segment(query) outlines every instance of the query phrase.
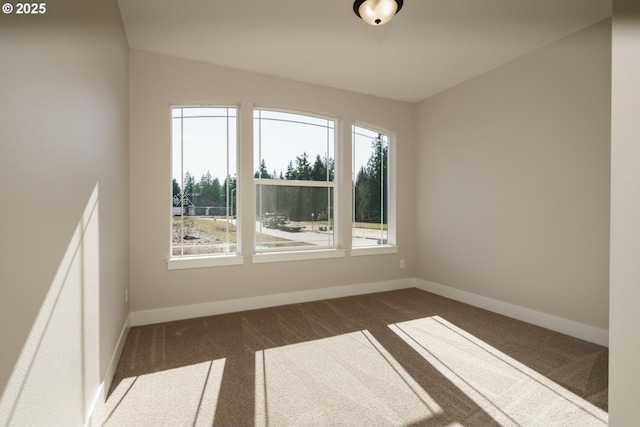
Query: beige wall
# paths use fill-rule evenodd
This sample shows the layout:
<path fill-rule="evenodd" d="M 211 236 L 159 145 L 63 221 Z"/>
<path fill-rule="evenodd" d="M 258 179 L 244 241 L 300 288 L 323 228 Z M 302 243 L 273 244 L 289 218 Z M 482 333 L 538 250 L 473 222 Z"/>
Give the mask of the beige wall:
<path fill-rule="evenodd" d="M 1 15 L 0 20 L 0 180 L 2 207 L 0 218 L 0 425 L 79 425 L 84 423 L 109 363 L 128 312 L 124 299 L 128 267 L 128 150 L 128 48 L 116 1 L 84 2 L 56 0 L 48 3 L 46 14 L 38 16 Z"/>
<path fill-rule="evenodd" d="M 604 21 L 419 103 L 415 113 L 417 204 L 416 274 L 419 278 L 604 329 L 608 328 L 610 102 L 611 21 Z"/>
<path fill-rule="evenodd" d="M 640 3 L 635 0 L 613 0 L 612 138 L 611 157 L 612 170 L 611 195 L 611 261 L 610 290 L 610 348 L 609 405 L 611 426 L 631 426 L 640 424 L 640 416 L 638 412 L 638 396 L 640 392 L 640 371 L 637 364 L 640 359 L 640 312 L 638 305 L 640 298 L 640 122 L 639 117 L 640 108 Z"/>
<path fill-rule="evenodd" d="M 137 51 L 128 52 L 115 2 L 55 2 L 43 17 L 0 16 L 0 107 L 2 199 L 11 201 L 0 215 L 0 340 L 0 423 L 75 424 L 82 422 L 114 349 L 129 308 L 124 303 L 124 290 L 130 279 L 133 311 L 405 278 L 416 277 L 603 328 L 608 324 L 611 25 L 605 21 L 417 104 L 412 105 Z M 343 121 L 344 156 L 349 156 L 349 126 L 352 120 L 372 123 L 396 132 L 398 143 L 398 254 L 273 264 L 252 264 L 249 255 L 242 266 L 167 271 L 169 219 L 169 104 L 238 103 L 246 122 L 242 128 L 243 166 L 252 165 L 251 108 L 255 104 L 333 115 Z M 615 0 L 619 7 L 614 20 L 613 162 L 611 231 L 611 425 L 627 425 L 636 422 L 634 400 L 639 379 L 631 375 L 639 356 L 637 302 L 638 173 L 636 112 L 639 108 L 629 84 L 637 86 L 638 60 L 626 47 L 637 46 L 638 10 L 627 14 L 634 2 Z M 251 185 L 244 187 L 242 219 L 251 221 Z M 344 181 L 341 214 L 349 216 L 349 180 Z M 129 58 L 131 87 L 128 93 L 127 64 Z M 242 243 L 248 248 L 252 238 L 246 233 Z M 407 269 L 399 269 L 399 259 L 407 259 Z M 253 172 L 246 166 L 242 172 L 249 180 Z M 127 146 L 128 118 L 131 142 Z"/>
<path fill-rule="evenodd" d="M 133 50 L 130 56 L 130 118 L 130 274 L 132 311 L 138 311 L 348 285 L 413 277 L 413 246 L 412 171 L 406 166 L 412 163 L 412 104 L 387 100 L 184 60 Z M 339 118 L 343 126 L 341 134 L 343 156 L 350 165 L 350 124 L 354 120 L 377 125 L 396 133 L 398 158 L 398 235 L 399 253 L 395 254 L 283 263 L 251 264 L 252 235 L 250 231 L 241 237 L 246 257 L 244 265 L 167 271 L 166 261 L 169 252 L 170 208 L 171 186 L 169 105 L 174 104 L 194 104 L 226 103 L 239 104 L 241 117 L 241 175 L 245 180 L 239 191 L 240 217 L 247 224 L 253 224 L 253 168 L 252 109 L 255 104 L 323 114 Z M 341 183 L 340 214 L 350 219 L 350 175 L 344 175 Z M 407 259 L 407 268 L 400 270 L 399 259 Z"/>

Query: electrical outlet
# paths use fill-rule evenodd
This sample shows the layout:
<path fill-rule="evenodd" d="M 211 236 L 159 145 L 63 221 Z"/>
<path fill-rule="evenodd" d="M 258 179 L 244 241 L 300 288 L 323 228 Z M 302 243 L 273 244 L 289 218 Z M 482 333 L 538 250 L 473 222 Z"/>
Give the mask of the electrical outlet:
<path fill-rule="evenodd" d="M 125 289 L 125 304 L 128 304 L 129 300 L 129 291 L 128 287 L 126 288 Z"/>
<path fill-rule="evenodd" d="M 400 262 L 400 268 L 405 268 L 406 266 L 405 260 L 403 259 L 401 259 Z"/>

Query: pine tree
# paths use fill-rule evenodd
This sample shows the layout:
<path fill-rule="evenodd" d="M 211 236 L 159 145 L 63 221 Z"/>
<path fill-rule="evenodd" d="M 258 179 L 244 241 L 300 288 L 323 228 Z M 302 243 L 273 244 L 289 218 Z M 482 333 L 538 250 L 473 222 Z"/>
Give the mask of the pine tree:
<path fill-rule="evenodd" d="M 308 160 L 308 155 L 305 151 L 301 156 L 296 156 L 296 164 L 295 175 L 297 180 L 311 180 L 311 166 Z"/>
<path fill-rule="evenodd" d="M 202 176 L 199 183 L 197 185 L 198 187 L 196 192 L 202 195 L 207 197 L 211 197 L 212 185 L 212 180 L 211 175 L 209 171 L 207 171 L 207 173 Z"/>
<path fill-rule="evenodd" d="M 383 141 L 382 135 L 379 134 L 377 138 L 373 139 L 371 145 L 372 153 L 367 163 L 366 167 L 363 166 L 358 173 L 355 184 L 355 188 L 356 220 L 366 222 L 387 223 L 387 200 L 388 196 L 387 192 L 388 174 L 388 144 Z"/>
<path fill-rule="evenodd" d="M 208 196 L 215 201 L 219 203 L 220 203 L 222 199 L 222 194 L 221 196 L 222 189 L 218 177 L 214 178 L 210 185 L 209 191 L 207 193 Z"/>
<path fill-rule="evenodd" d="M 177 181 L 176 178 L 173 178 L 173 183 L 172 181 L 173 187 L 173 196 L 179 196 L 180 192 L 180 186 Z"/>
<path fill-rule="evenodd" d="M 317 181 L 327 181 L 327 171 L 326 162 L 322 159 L 320 155 L 318 154 L 313 165 L 311 174 L 312 180 Z"/>
<path fill-rule="evenodd" d="M 222 206 L 226 207 L 227 203 L 229 206 L 229 213 L 231 216 L 235 215 L 237 211 L 236 207 L 237 201 L 237 195 L 235 191 L 236 187 L 237 179 L 234 175 L 234 177 L 225 177 L 225 181 L 223 183 L 220 188 L 220 199 L 222 203 Z M 229 198 L 229 204 L 227 201 L 227 193 Z"/>
<path fill-rule="evenodd" d="M 274 177 L 269 174 L 267 168 L 266 163 L 264 159 L 262 159 L 260 163 L 259 168 L 254 174 L 254 178 L 273 179 Z"/>
<path fill-rule="evenodd" d="M 286 180 L 295 180 L 296 178 L 295 174 L 295 170 L 293 166 L 293 163 L 290 161 L 287 167 L 287 169 L 285 177 Z"/>
<path fill-rule="evenodd" d="M 185 195 L 190 196 L 191 196 L 196 193 L 195 192 L 195 180 L 193 176 L 187 171 L 184 177 L 184 191 Z"/>

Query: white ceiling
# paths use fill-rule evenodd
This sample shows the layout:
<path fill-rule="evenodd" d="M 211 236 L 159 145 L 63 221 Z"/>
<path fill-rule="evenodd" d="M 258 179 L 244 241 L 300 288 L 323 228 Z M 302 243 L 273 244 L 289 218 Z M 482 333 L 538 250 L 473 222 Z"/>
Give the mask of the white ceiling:
<path fill-rule="evenodd" d="M 213 64 L 404 101 L 416 102 L 606 18 L 611 16 L 611 0 L 405 0 L 403 8 L 391 22 L 381 27 L 368 26 L 353 13 L 351 0 L 118 0 L 130 47 Z"/>

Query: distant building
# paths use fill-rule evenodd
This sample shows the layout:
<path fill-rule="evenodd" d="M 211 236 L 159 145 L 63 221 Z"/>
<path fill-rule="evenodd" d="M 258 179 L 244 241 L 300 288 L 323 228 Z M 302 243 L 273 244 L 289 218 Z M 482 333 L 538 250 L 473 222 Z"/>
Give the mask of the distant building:
<path fill-rule="evenodd" d="M 192 194 L 190 195 L 184 195 L 184 200 L 182 204 L 180 202 L 180 195 L 174 195 L 172 200 L 173 212 L 174 216 L 186 215 L 187 216 L 225 216 L 227 213 L 227 209 L 224 203 L 202 194 Z"/>
<path fill-rule="evenodd" d="M 181 203 L 179 195 L 175 195 L 172 200 L 173 212 L 173 216 L 188 215 L 195 215 L 195 208 L 192 202 L 188 196 L 184 195 L 183 199 L 183 203 Z"/>

